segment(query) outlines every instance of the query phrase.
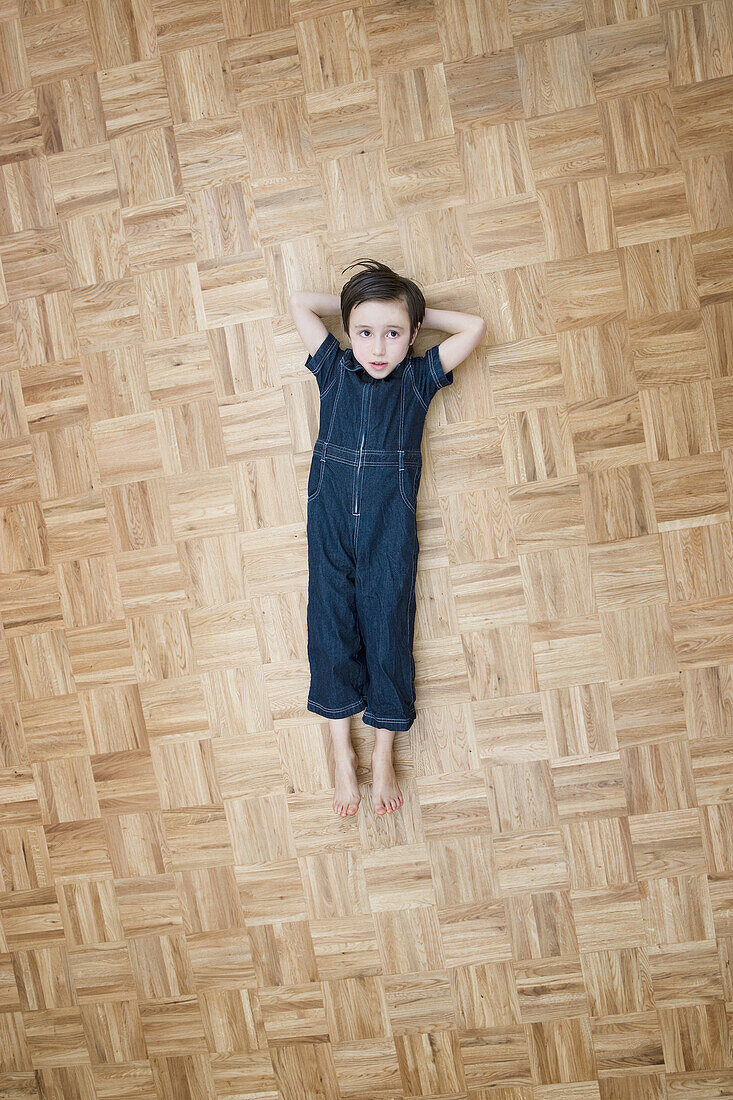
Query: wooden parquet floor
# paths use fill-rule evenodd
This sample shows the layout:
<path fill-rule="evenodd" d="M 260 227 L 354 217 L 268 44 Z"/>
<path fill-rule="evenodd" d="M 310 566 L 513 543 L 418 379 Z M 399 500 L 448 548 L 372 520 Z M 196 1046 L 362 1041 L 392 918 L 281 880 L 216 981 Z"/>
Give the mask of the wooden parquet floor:
<path fill-rule="evenodd" d="M 730 1100 L 733 1096 L 733 9 L 728 0 L 390 0 L 372 3 L 0 0 L 0 1095 L 6 1100 Z M 365 786 L 356 818 L 334 817 L 328 724 L 307 711 L 305 484 L 318 424 L 318 393 L 286 304 L 293 289 L 339 292 L 345 264 L 371 254 L 420 282 L 430 305 L 482 314 L 487 338 L 430 408 L 418 510 L 417 724 L 395 744 L 405 807 L 386 821 L 370 811 L 370 727 L 352 722 Z M 422 333 L 419 354 L 443 336 Z"/>

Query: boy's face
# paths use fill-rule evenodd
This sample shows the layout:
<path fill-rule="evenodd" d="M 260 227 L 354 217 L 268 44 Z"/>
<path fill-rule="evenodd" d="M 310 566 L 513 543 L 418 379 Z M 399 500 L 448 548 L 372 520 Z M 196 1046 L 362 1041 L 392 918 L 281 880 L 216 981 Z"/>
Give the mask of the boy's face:
<path fill-rule="evenodd" d="M 406 306 L 400 301 L 389 301 L 371 300 L 360 303 L 352 309 L 349 319 L 349 334 L 355 359 L 374 378 L 385 378 L 405 358 L 411 343 L 409 317 Z"/>

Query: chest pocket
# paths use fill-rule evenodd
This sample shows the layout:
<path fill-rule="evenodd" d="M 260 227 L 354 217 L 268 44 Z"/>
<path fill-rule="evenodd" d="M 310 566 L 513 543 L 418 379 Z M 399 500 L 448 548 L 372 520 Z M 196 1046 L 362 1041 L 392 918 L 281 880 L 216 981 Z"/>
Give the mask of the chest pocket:
<path fill-rule="evenodd" d="M 399 470 L 399 483 L 400 493 L 406 505 L 413 515 L 416 513 L 417 498 L 421 476 L 421 464 L 419 465 L 404 465 Z"/>

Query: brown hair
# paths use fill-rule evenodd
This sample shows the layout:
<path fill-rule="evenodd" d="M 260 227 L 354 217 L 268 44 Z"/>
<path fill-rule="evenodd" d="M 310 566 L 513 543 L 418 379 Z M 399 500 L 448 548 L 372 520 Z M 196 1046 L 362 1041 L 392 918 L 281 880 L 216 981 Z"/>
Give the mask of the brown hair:
<path fill-rule="evenodd" d="M 343 286 L 341 292 L 341 313 L 345 332 L 348 333 L 349 320 L 352 309 L 362 302 L 370 300 L 389 301 L 401 301 L 407 309 L 410 326 L 410 351 L 415 336 L 417 327 L 424 319 L 426 303 L 422 292 L 415 282 L 398 274 L 386 265 L 369 258 L 356 260 L 341 271 L 346 271 L 357 264 L 363 264 L 367 269 L 355 273 Z"/>

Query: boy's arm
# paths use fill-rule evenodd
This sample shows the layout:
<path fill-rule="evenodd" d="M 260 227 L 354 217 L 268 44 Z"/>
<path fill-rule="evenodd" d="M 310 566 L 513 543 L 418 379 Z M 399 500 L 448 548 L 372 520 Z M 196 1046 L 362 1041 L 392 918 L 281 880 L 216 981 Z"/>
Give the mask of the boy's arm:
<path fill-rule="evenodd" d="M 328 330 L 321 320 L 320 316 L 340 315 L 341 311 L 340 297 L 338 295 L 315 293 L 304 291 L 295 291 L 289 296 L 290 312 L 298 332 L 310 355 L 314 355 L 328 334 Z"/>
<path fill-rule="evenodd" d="M 440 331 L 455 333 L 439 344 L 439 359 L 446 374 L 464 361 L 481 342 L 487 330 L 486 322 L 480 316 L 454 311 L 426 308 L 422 327 L 434 328 Z"/>

